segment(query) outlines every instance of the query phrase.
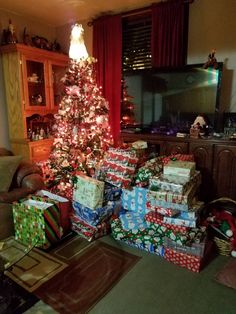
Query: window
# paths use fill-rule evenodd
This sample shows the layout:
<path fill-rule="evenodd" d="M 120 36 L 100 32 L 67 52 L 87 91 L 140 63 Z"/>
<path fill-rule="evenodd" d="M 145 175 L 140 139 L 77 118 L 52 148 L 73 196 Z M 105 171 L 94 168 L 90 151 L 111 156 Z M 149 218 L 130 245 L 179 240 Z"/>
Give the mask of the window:
<path fill-rule="evenodd" d="M 122 26 L 123 30 L 123 35 L 122 68 L 123 72 L 150 68 L 152 67 L 151 62 L 151 30 L 152 26 L 151 19 L 151 12 L 140 15 L 133 15 L 123 18 L 123 22 Z"/>

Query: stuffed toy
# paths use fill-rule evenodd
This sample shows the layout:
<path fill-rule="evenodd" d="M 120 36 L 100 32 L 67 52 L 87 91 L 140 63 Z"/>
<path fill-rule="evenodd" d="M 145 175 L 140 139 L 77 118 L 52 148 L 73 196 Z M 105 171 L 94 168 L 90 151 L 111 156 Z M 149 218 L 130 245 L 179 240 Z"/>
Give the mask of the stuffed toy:
<path fill-rule="evenodd" d="M 236 257 L 236 219 L 230 211 L 224 210 L 214 210 L 213 208 L 212 213 L 212 220 L 214 224 L 215 222 L 220 229 L 230 240 L 232 247 L 231 255 L 234 257 Z"/>

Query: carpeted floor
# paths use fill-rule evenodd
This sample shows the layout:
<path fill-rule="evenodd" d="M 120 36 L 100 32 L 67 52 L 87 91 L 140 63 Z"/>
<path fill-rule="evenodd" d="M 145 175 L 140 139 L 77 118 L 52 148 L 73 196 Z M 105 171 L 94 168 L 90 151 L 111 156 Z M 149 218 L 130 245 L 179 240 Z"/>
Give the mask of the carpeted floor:
<path fill-rule="evenodd" d="M 168 262 L 162 258 L 154 255 L 128 246 L 121 242 L 118 242 L 109 236 L 107 236 L 95 242 L 100 242 L 105 243 L 129 253 L 142 257 L 126 275 L 122 277 L 116 285 L 89 310 L 90 314 L 149 314 L 186 314 L 235 314 L 236 304 L 235 290 L 216 282 L 215 275 L 233 258 L 224 256 L 219 256 L 216 258 L 199 273 L 192 273 L 192 272 Z M 41 300 L 24 313 L 31 314 L 54 314 L 59 312 L 54 309 Z M 66 259 L 71 258 L 75 255 L 79 258 L 74 245 L 74 249 L 68 248 L 71 246 L 66 246 L 62 249 L 54 249 L 54 256 L 61 259 L 66 263 Z M 23 312 L 16 312 L 17 314 Z M 94 243 L 88 245 L 94 245 Z M 72 312 L 71 314 L 77 314 Z"/>

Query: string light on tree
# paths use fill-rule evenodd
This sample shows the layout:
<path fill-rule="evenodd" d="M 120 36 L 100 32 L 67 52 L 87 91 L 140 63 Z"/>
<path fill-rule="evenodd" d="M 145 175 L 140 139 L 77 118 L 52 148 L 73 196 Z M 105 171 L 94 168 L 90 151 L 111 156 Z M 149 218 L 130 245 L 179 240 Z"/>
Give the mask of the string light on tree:
<path fill-rule="evenodd" d="M 92 176 L 95 170 L 99 165 L 103 157 L 105 152 L 113 143 L 112 137 L 108 120 L 109 106 L 107 101 L 103 98 L 101 90 L 97 85 L 95 81 L 94 64 L 96 60 L 88 55 L 83 36 L 84 33 L 82 25 L 76 24 L 72 27 L 69 53 L 70 59 L 68 69 L 62 80 L 64 84 L 64 95 L 60 104 L 58 112 L 55 116 L 55 127 L 54 140 L 51 153 L 49 159 L 43 166 L 43 171 L 48 187 L 51 187 L 51 191 L 60 195 L 65 196 L 71 199 L 73 187 L 73 178 L 77 172 L 82 172 L 88 175 Z"/>

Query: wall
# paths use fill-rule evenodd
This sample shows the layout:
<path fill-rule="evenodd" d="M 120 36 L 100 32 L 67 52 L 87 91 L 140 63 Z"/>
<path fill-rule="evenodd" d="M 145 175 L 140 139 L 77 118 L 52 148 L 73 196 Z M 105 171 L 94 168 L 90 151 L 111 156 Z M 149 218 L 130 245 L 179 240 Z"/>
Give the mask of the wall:
<path fill-rule="evenodd" d="M 221 111 L 225 111 L 236 112 L 236 38 L 235 34 L 236 24 L 236 0 L 230 0 L 224 1 L 220 0 L 195 0 L 193 4 L 190 5 L 189 28 L 188 57 L 188 63 L 203 63 L 207 60 L 207 56 L 214 47 L 216 50 L 216 57 L 218 61 L 224 62 L 221 99 L 220 98 L 221 107 Z"/>
<path fill-rule="evenodd" d="M 236 19 L 235 15 L 236 9 L 236 0 L 230 0 L 224 1 L 222 0 L 196 0 L 190 5 L 189 24 L 189 31 L 188 54 L 187 63 L 190 64 L 206 62 L 208 55 L 214 47 L 216 50 L 216 59 L 224 63 L 221 98 L 220 101 L 220 107 L 222 112 L 236 112 L 236 38 L 235 34 L 236 24 Z M 57 30 L 57 37 L 65 50 L 68 51 L 69 43 L 70 26 L 67 25 Z M 85 42 L 89 53 L 92 54 L 92 27 L 88 27 L 85 21 L 82 22 L 85 32 Z"/>

